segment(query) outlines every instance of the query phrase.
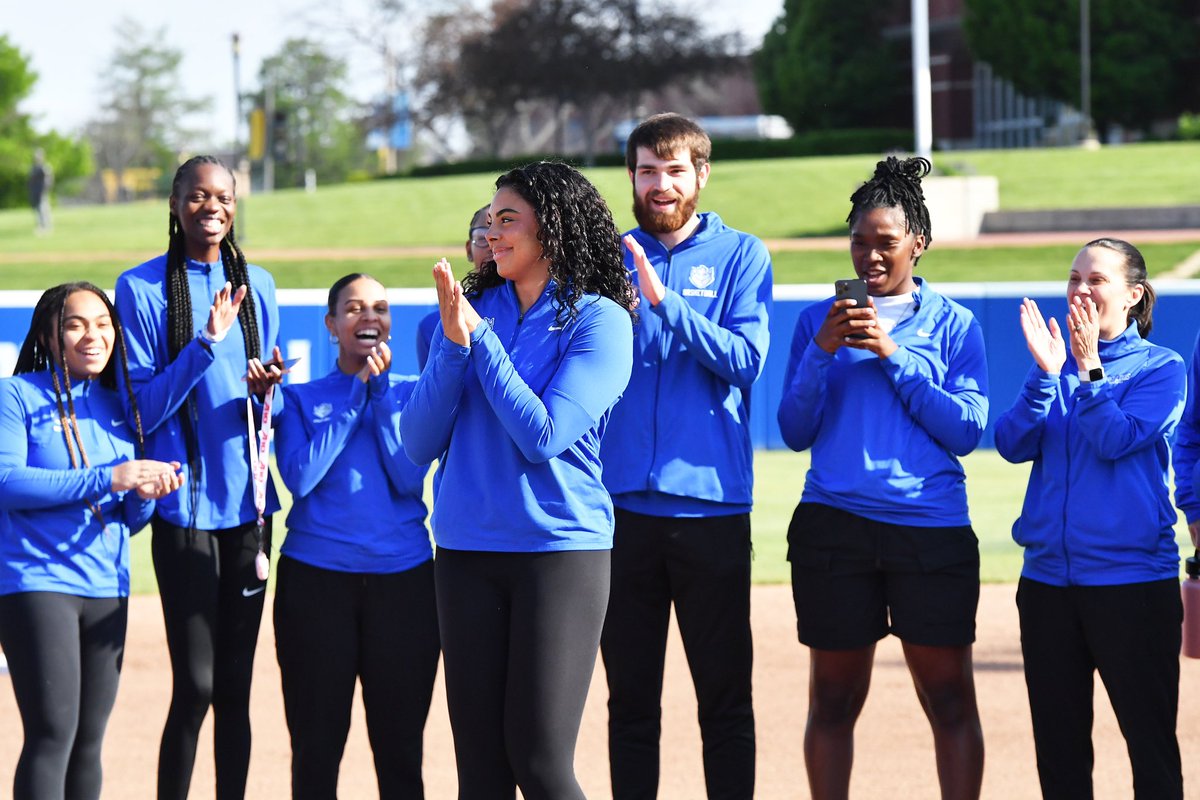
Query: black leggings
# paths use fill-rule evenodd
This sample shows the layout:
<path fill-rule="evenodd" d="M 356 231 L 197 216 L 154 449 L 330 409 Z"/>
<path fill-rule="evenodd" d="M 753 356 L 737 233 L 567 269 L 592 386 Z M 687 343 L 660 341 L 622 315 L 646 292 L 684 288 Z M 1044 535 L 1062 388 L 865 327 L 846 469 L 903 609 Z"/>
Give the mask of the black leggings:
<path fill-rule="evenodd" d="M 252 668 L 267 584 L 255 575 L 256 540 L 254 523 L 217 531 L 190 531 L 156 517 L 152 519 L 152 555 L 159 589 L 172 668 L 172 699 L 160 746 L 158 774 L 158 797 L 162 800 L 186 799 L 189 790 L 199 731 L 210 705 L 214 713 L 214 754 L 217 800 L 239 800 L 244 796 L 249 764 L 251 738 L 249 708 Z M 269 554 L 271 521 L 268 516 L 265 546 Z"/>
<path fill-rule="evenodd" d="M 439 646 L 432 560 L 394 574 L 363 574 L 321 569 L 284 556 L 280 558 L 274 603 L 275 640 L 292 749 L 292 798 L 336 799 L 339 769 L 349 728 L 356 680 L 361 678 L 364 707 L 381 800 L 424 798 L 422 776 L 423 735 L 437 670 Z"/>
<path fill-rule="evenodd" d="M 437 603 L 443 650 L 447 696 L 456 754 L 460 800 L 512 800 L 517 785 L 527 800 L 579 800 L 584 797 L 574 775 L 574 755 L 578 732 L 596 658 L 609 593 L 610 551 L 575 551 L 540 553 L 493 553 L 438 549 L 435 561 Z"/>
<path fill-rule="evenodd" d="M 16 770 L 12 796 L 18 800 L 94 800 L 100 797 L 102 775 L 101 750 L 103 735 L 116 696 L 127 625 L 128 598 L 86 598 L 51 592 L 28 592 L 0 596 L 0 645 L 4 650 L 24 731 L 24 744 Z"/>

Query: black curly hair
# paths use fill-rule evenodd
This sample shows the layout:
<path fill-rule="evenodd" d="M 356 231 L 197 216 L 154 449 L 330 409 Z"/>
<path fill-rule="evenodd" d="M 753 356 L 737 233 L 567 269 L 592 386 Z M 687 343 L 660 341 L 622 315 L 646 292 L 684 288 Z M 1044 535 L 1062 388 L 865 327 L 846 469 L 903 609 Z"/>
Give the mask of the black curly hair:
<path fill-rule="evenodd" d="M 620 236 L 607 205 L 597 190 L 579 171 L 562 162 L 541 161 L 513 169 L 496 179 L 496 189 L 511 188 L 533 207 L 538 225 L 537 237 L 549 262 L 549 277 L 555 284 L 556 321 L 562 325 L 578 316 L 578 302 L 586 294 L 596 294 L 611 299 L 632 314 L 638 295 L 623 264 Z M 493 259 L 462 279 L 464 293 L 475 297 L 485 289 L 505 283 Z"/>
<path fill-rule="evenodd" d="M 904 215 L 906 231 L 924 236 L 926 249 L 932 242 L 930 217 L 921 186 L 921 180 L 931 172 L 932 165 L 924 157 L 910 157 L 902 160 L 894 156 L 889 156 L 877 164 L 872 178 L 860 186 L 850 197 L 852 207 L 846 221 L 852 228 L 862 214 L 868 211 L 881 208 L 900 208 Z"/>
<path fill-rule="evenodd" d="M 118 385 L 116 369 L 119 362 L 129 407 L 133 415 L 138 455 L 144 454 L 144 438 L 140 415 L 129 377 L 127 352 L 124 334 L 118 313 L 104 291 L 89 282 L 78 281 L 57 285 L 45 291 L 35 306 L 29 329 L 15 364 L 14 375 L 50 370 L 60 424 L 71 464 L 75 468 L 89 465 L 79 430 L 71 389 L 71 377 L 65 361 L 64 312 L 68 299 L 77 292 L 89 292 L 100 298 L 106 307 L 112 323 L 114 336 L 113 353 L 97 379 L 105 388 L 116 389 Z"/>

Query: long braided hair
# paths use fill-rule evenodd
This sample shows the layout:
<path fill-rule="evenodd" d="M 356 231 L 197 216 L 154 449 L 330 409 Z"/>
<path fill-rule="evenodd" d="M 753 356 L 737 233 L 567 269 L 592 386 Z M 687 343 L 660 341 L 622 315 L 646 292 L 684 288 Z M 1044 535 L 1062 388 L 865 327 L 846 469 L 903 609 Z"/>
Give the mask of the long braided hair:
<path fill-rule="evenodd" d="M 852 208 L 846 220 L 852 228 L 859 216 L 868 211 L 881 208 L 900 208 L 904 215 L 906 231 L 924 236 L 926 249 L 932 242 L 930 217 L 921 186 L 921 180 L 931 172 L 931 163 L 923 157 L 900 158 L 889 156 L 877 164 L 872 178 L 860 186 L 850 197 Z"/>
<path fill-rule="evenodd" d="M 66 362 L 65 327 L 65 309 L 68 299 L 77 292 L 89 292 L 101 299 L 107 309 L 113 327 L 114 341 L 113 348 L 116 358 L 110 357 L 97 379 L 104 388 L 116 389 L 118 382 L 115 361 L 119 363 L 136 437 L 136 452 L 139 457 L 144 457 L 144 436 L 140 414 L 129 377 L 127 349 L 123 328 L 118 313 L 105 292 L 90 282 L 79 281 L 57 285 L 45 291 L 35 306 L 29 329 L 18 356 L 13 375 L 50 371 L 62 433 L 72 469 L 90 467 L 78 422 L 72 394 L 71 376 Z M 103 518 L 98 507 L 89 500 L 88 505 L 103 525 Z"/>
<path fill-rule="evenodd" d="M 181 350 L 197 336 L 193 324 L 193 311 L 187 273 L 187 243 L 185 233 L 175 212 L 169 212 L 169 242 L 166 261 L 166 280 L 168 352 L 170 360 L 174 362 Z M 226 280 L 234 287 L 246 286 L 248 291 L 239 309 L 238 318 L 244 341 L 246 359 L 259 358 L 261 354 L 261 340 L 255 303 L 246 260 L 235 239 L 233 225 L 221 241 L 219 247 Z M 195 519 L 202 465 L 199 458 L 196 431 L 198 416 L 194 394 L 190 393 L 187 400 L 180 408 L 179 415 L 189 469 L 190 520 Z M 198 166 L 214 165 L 228 172 L 236 191 L 236 180 L 231 170 L 219 159 L 210 155 L 200 155 L 187 160 L 176 171 L 172 185 L 172 195 L 178 207 L 191 187 Z"/>
<path fill-rule="evenodd" d="M 497 179 L 496 188 L 511 188 L 534 208 L 538 226 L 537 236 L 549 261 L 548 272 L 555 285 L 556 320 L 561 324 L 578 316 L 578 305 L 584 294 L 592 293 L 609 298 L 628 311 L 635 320 L 637 293 L 623 264 L 621 239 L 609 209 L 598 191 L 579 171 L 563 163 L 542 161 L 515 168 Z M 504 282 L 493 259 L 462 279 L 463 291 L 471 296 Z"/>

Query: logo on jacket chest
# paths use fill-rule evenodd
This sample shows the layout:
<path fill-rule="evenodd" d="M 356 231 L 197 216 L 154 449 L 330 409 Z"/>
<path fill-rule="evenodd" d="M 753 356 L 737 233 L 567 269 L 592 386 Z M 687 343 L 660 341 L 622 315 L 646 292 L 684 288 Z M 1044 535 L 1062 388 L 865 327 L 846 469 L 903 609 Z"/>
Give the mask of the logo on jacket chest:
<path fill-rule="evenodd" d="M 683 296 L 690 296 L 712 298 L 717 296 L 716 291 L 709 288 L 715 282 L 715 268 L 704 264 L 693 266 L 690 270 L 688 279 L 694 288 L 684 288 L 682 292 Z"/>
<path fill-rule="evenodd" d="M 328 420 L 332 414 L 333 408 L 331 403 L 320 403 L 313 407 L 313 419 L 317 422 L 322 422 Z"/>

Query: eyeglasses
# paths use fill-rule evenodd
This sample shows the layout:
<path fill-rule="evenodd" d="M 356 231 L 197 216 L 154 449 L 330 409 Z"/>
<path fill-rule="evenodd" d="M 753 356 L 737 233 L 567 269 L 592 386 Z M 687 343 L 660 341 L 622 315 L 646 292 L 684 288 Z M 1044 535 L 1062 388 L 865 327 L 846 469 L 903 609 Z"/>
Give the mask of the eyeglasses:
<path fill-rule="evenodd" d="M 472 246 L 482 249 L 490 248 L 490 244 L 486 236 L 487 228 L 474 228 L 470 230 L 471 237 L 469 241 Z"/>

